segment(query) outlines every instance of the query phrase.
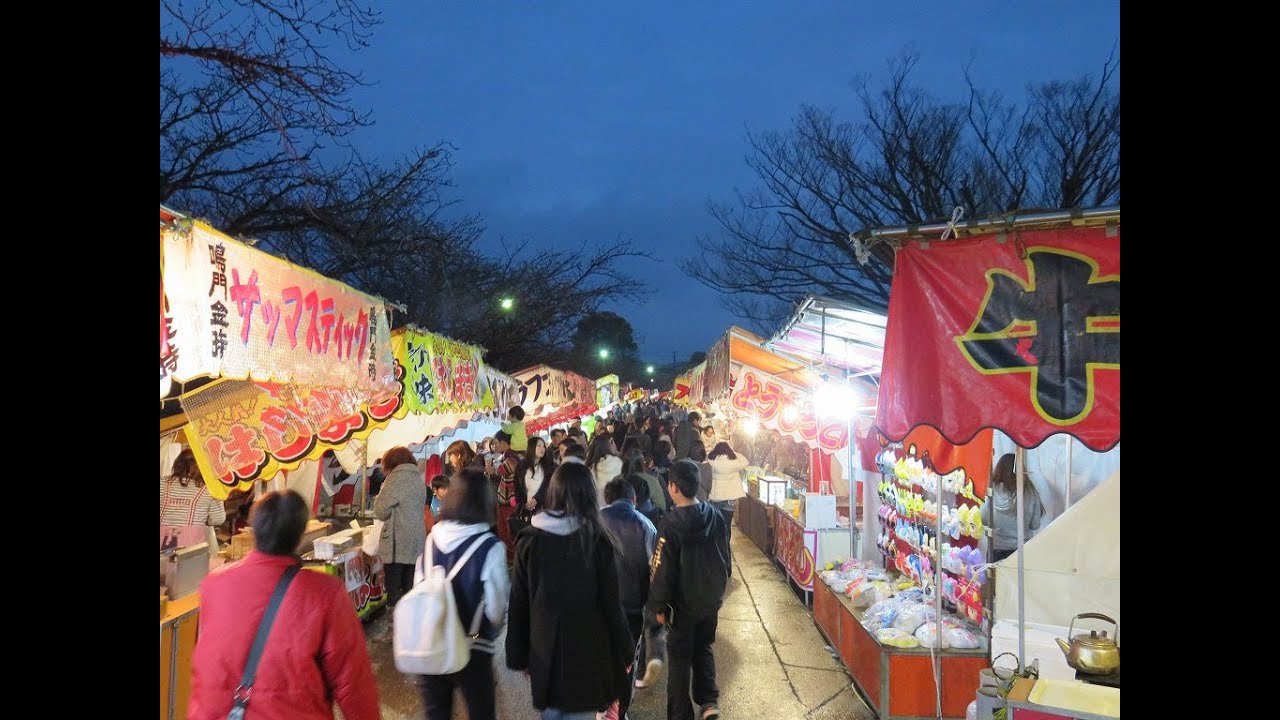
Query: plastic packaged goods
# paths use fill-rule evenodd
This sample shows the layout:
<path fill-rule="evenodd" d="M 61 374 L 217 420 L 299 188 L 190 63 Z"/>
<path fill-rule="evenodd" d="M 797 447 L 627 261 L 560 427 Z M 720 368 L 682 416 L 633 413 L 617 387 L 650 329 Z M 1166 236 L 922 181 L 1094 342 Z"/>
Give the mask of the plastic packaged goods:
<path fill-rule="evenodd" d="M 903 604 L 893 619 L 892 626 L 907 633 L 913 633 L 926 622 L 936 617 L 936 611 L 932 607 L 919 603 Z"/>
<path fill-rule="evenodd" d="M 978 636 L 968 629 L 963 627 L 945 627 L 944 623 L 943 640 L 944 646 L 959 649 L 978 649 L 981 645 Z"/>
<path fill-rule="evenodd" d="M 883 628 L 876 632 L 877 640 L 882 644 L 902 648 L 913 648 L 919 646 L 919 641 L 911 633 L 895 628 Z"/>
<path fill-rule="evenodd" d="M 938 648 L 938 635 L 936 622 L 926 622 L 916 629 L 914 633 L 915 637 L 923 647 L 929 647 Z M 948 648 L 944 631 L 943 635 L 941 648 Z"/>

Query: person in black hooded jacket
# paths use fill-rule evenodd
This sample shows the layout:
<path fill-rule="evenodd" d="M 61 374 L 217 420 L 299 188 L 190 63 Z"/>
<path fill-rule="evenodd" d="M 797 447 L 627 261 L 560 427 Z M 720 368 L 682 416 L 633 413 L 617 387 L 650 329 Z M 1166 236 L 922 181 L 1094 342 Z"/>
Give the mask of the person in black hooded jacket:
<path fill-rule="evenodd" d="M 692 699 L 700 708 L 699 720 L 719 720 L 715 662 L 713 651 L 719 611 L 726 591 L 732 564 L 728 527 L 722 514 L 712 506 L 697 499 L 700 471 L 696 463 L 684 459 L 673 464 L 667 486 L 676 506 L 664 516 L 661 531 L 651 564 L 649 606 L 659 622 L 668 626 L 667 651 L 668 659 L 667 720 L 695 720 L 689 693 L 692 685 Z"/>
<path fill-rule="evenodd" d="M 508 668 L 529 673 L 533 706 L 547 718 L 604 711 L 625 692 L 635 652 L 620 596 L 617 541 L 601 521 L 591 471 L 579 461 L 563 463 L 551 476 L 545 511 L 534 515 L 530 527 L 523 530 L 518 537 L 505 644 Z"/>

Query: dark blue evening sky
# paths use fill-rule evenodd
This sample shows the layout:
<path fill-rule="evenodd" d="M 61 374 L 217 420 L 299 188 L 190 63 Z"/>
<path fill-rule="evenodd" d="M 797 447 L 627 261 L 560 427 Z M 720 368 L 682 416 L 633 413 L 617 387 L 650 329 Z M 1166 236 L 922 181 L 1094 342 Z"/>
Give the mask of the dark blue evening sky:
<path fill-rule="evenodd" d="M 912 48 L 921 55 L 914 82 L 944 100 L 964 99 L 963 67 L 971 61 L 979 84 L 1020 100 L 1028 83 L 1098 73 L 1119 38 L 1119 0 L 1032 2 L 709 2 L 403 2 L 385 3 L 371 46 L 341 61 L 375 84 L 357 91 L 354 101 L 372 112 L 375 124 L 354 138 L 359 147 L 385 160 L 444 139 L 456 146 L 454 178 L 461 211 L 484 216 L 487 244 L 528 242 L 532 248 L 574 247 L 629 239 L 659 256 L 658 262 L 638 261 L 633 270 L 647 279 L 653 292 L 648 304 L 610 307 L 633 322 L 646 357 L 659 362 L 707 348 L 736 319 L 719 304 L 719 296 L 682 275 L 675 261 L 692 253 L 696 236 L 716 230 L 705 209 L 708 200 L 732 200 L 734 188 L 755 185 L 745 163 L 745 132 L 786 128 L 802 102 L 835 107 L 845 119 L 859 119 L 851 80 L 868 73 L 877 87 L 887 76 L 887 61 Z"/>

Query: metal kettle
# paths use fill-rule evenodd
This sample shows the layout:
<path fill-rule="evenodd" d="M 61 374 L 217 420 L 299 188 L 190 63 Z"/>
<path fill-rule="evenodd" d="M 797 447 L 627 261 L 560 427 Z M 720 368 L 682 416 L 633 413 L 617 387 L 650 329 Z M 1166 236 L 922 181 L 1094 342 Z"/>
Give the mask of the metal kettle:
<path fill-rule="evenodd" d="M 1099 613 L 1082 613 L 1073 618 L 1068 634 L 1069 641 L 1058 638 L 1056 642 L 1063 652 L 1070 667 L 1083 673 L 1097 675 L 1109 675 L 1118 671 L 1120 666 L 1120 649 L 1114 638 L 1118 635 L 1118 624 L 1114 619 Z M 1101 632 L 1093 631 L 1087 634 L 1072 635 L 1075 619 L 1094 619 L 1110 623 L 1115 626 L 1115 634 L 1109 638 L 1105 630 Z"/>

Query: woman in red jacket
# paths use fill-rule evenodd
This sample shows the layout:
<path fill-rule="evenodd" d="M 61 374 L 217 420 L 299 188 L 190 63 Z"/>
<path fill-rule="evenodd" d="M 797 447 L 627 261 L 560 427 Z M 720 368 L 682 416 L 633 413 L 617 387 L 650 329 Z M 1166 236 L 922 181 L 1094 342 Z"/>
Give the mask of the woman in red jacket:
<path fill-rule="evenodd" d="M 289 718 L 293 720 L 333 720 L 332 704 L 336 701 L 346 720 L 377 720 L 380 716 L 377 688 L 362 629 L 342 580 L 305 569 L 297 574 L 284 596 L 261 657 L 245 719 Z M 300 562 L 294 553 L 300 543 L 309 515 L 306 503 L 296 492 L 270 492 L 255 502 L 251 516 L 255 547 L 243 560 L 212 572 L 201 584 L 200 633 L 192 662 L 192 692 L 188 716 L 190 720 L 224 720 L 228 715 L 256 633 L 273 590 L 287 567 Z"/>

